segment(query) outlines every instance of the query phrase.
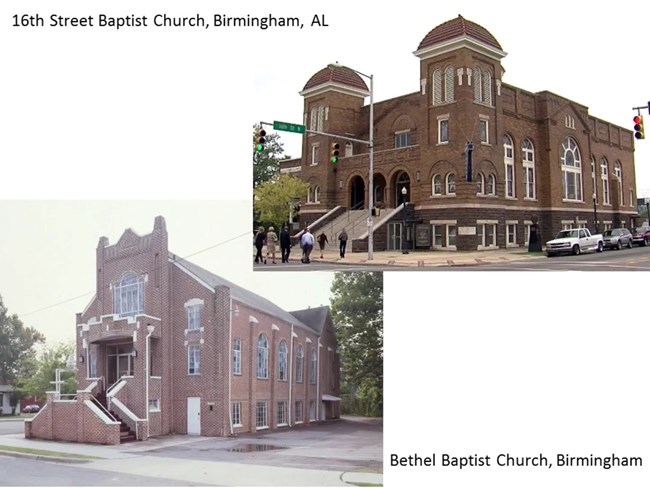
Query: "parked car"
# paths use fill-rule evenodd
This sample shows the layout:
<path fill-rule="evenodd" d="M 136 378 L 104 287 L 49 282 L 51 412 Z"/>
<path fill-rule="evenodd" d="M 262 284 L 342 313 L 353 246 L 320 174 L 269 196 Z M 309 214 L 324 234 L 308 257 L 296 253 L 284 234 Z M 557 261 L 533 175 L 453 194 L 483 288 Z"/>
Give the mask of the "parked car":
<path fill-rule="evenodd" d="M 598 252 L 602 252 L 604 247 L 602 234 L 591 234 L 588 228 L 575 228 L 560 231 L 553 240 L 546 242 L 546 255 L 550 257 L 560 254 L 581 254 L 582 252 L 594 250 Z"/>
<path fill-rule="evenodd" d="M 23 413 L 36 413 L 40 411 L 40 406 L 36 404 L 32 404 L 24 407 L 22 410 Z"/>
<path fill-rule="evenodd" d="M 632 248 L 633 238 L 632 233 L 628 229 L 624 228 L 607 229 L 603 234 L 603 243 L 606 248 L 615 249 L 619 249 L 619 250 L 623 247 Z"/>
<path fill-rule="evenodd" d="M 634 244 L 645 246 L 650 244 L 650 226 L 640 226 L 642 227 L 637 227 L 633 230 L 632 235 Z"/>

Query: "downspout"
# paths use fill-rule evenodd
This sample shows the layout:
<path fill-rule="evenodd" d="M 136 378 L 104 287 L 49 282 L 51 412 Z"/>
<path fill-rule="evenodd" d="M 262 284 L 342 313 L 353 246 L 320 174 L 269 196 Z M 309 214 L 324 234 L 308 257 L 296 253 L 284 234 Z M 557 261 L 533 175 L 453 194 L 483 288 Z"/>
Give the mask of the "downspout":
<path fill-rule="evenodd" d="M 229 334 L 228 345 L 226 349 L 229 356 L 228 365 L 229 365 L 228 372 L 228 400 L 227 405 L 230 430 L 230 435 L 233 436 L 234 432 L 232 414 L 232 401 L 231 397 L 232 393 L 232 386 L 233 366 L 232 361 L 233 359 L 232 328 L 233 306 L 232 297 L 230 297 L 229 318 Z M 240 362 L 241 360 L 241 354 L 240 356 Z"/>
<path fill-rule="evenodd" d="M 291 333 L 289 357 L 289 397 L 288 412 L 288 422 L 289 426 L 292 426 L 292 421 L 291 423 L 292 418 L 291 414 L 293 410 L 292 401 L 292 390 L 293 386 L 292 384 L 293 362 L 293 350 L 294 334 L 293 330 L 295 325 L 292 322 L 291 327 Z"/>
<path fill-rule="evenodd" d="M 149 438 L 149 403 L 150 369 L 150 338 L 155 328 L 153 325 L 149 324 L 147 326 L 148 335 L 147 333 L 146 340 L 145 368 L 145 408 L 147 427 L 147 438 Z"/>
<path fill-rule="evenodd" d="M 317 412 L 316 419 L 320 421 L 321 401 L 322 403 L 320 392 L 320 350 L 321 346 L 320 341 L 320 336 L 317 341 L 317 367 L 316 371 L 317 375 L 317 404 L 316 402 Z"/>

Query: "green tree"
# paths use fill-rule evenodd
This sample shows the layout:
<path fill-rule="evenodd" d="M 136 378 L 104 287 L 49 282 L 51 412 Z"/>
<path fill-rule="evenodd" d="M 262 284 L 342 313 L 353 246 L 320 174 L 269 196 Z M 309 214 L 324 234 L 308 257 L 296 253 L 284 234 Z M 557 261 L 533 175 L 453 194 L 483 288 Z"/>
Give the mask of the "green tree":
<path fill-rule="evenodd" d="M 30 355 L 33 355 L 33 346 L 37 344 L 45 342 L 45 337 L 39 332 L 33 328 L 24 326 L 22 322 L 16 314 L 9 315 L 8 310 L 4 305 L 1 295 L 0 298 L 0 384 L 15 386 L 18 375 L 22 362 L 29 359 Z"/>
<path fill-rule="evenodd" d="M 263 183 L 271 180 L 279 174 L 279 170 L 280 160 L 289 159 L 289 156 L 284 156 L 283 144 L 280 140 L 280 135 L 276 133 L 267 133 L 265 139 L 267 141 L 264 148 L 260 153 L 254 150 L 253 159 L 253 187 L 256 188 Z M 253 128 L 253 147 L 256 143 L 255 138 L 260 125 L 256 124 Z"/>
<path fill-rule="evenodd" d="M 288 175 L 280 175 L 274 179 L 260 184 L 254 191 L 254 208 L 257 219 L 261 222 L 267 222 L 278 226 L 289 221 L 290 210 L 294 198 L 298 198 L 304 201 L 307 195 L 309 184 L 295 177 Z"/>
<path fill-rule="evenodd" d="M 34 357 L 25 362 L 23 371 L 32 373 L 29 376 L 21 377 L 18 383 L 17 393 L 20 397 L 31 396 L 35 396 L 43 403 L 46 399 L 46 391 L 55 391 L 56 385 L 52 384 L 56 377 L 56 369 L 65 369 L 68 358 L 75 355 L 75 345 L 71 343 L 60 343 L 53 346 L 45 347 L 37 357 Z M 63 382 L 60 390 L 62 394 L 74 394 L 76 390 L 75 370 L 69 370 L 61 373 L 61 379 Z"/>
<path fill-rule="evenodd" d="M 341 391 L 344 401 L 343 408 L 344 412 L 373 416 L 382 415 L 383 409 L 383 272 L 341 272 L 335 274 L 331 289 L 332 293 L 331 304 L 332 313 L 337 333 L 338 347 L 341 353 L 341 374 L 342 378 Z"/>

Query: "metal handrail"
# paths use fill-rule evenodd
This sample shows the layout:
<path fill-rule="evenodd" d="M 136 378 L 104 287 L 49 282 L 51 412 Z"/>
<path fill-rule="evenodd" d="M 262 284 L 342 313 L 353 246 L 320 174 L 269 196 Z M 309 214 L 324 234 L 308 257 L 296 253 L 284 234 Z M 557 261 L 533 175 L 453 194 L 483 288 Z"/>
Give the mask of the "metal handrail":
<path fill-rule="evenodd" d="M 102 411 L 112 420 L 116 422 L 117 422 L 117 419 L 100 403 L 95 397 L 91 395 L 91 398 L 97 406 L 99 406 Z"/>

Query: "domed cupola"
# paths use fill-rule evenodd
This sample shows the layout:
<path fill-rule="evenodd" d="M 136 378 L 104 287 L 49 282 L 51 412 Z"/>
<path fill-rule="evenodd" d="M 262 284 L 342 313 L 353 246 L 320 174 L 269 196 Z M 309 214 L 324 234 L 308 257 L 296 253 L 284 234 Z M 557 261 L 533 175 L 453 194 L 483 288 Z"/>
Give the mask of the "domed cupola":
<path fill-rule="evenodd" d="M 327 91 L 336 91 L 364 98 L 369 95 L 369 90 L 367 85 L 363 79 L 353 70 L 344 66 L 333 65 L 329 65 L 313 75 L 305 85 L 300 95 L 306 97 L 320 94 Z"/>
<path fill-rule="evenodd" d="M 414 54 L 421 59 L 425 59 L 463 47 L 471 49 L 494 59 L 499 60 L 506 56 L 499 43 L 493 35 L 485 28 L 459 15 L 458 17 L 438 25 L 423 38 Z"/>

